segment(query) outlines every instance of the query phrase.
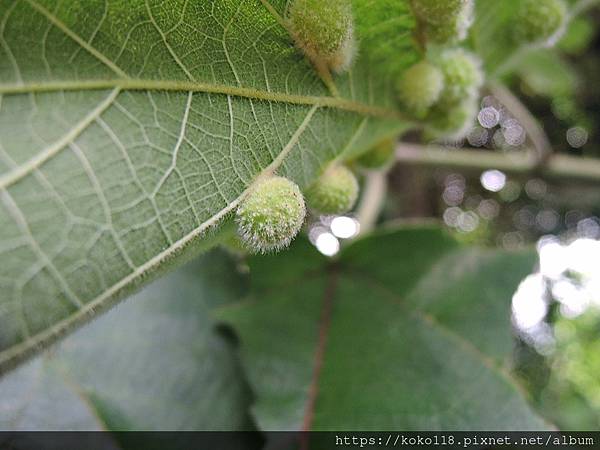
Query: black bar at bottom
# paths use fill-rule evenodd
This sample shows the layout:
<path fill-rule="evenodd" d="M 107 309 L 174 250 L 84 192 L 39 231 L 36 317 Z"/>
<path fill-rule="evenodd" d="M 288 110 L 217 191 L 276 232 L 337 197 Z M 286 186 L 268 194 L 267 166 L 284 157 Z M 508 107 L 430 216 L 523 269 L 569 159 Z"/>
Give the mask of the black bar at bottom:
<path fill-rule="evenodd" d="M 578 449 L 600 449 L 600 432 L 430 432 L 369 432 L 337 431 L 300 433 L 296 432 L 174 432 L 38 432 L 34 431 L 0 432 L 0 450 L 313 450 L 374 449 L 435 449 L 442 450 L 465 449 Z"/>

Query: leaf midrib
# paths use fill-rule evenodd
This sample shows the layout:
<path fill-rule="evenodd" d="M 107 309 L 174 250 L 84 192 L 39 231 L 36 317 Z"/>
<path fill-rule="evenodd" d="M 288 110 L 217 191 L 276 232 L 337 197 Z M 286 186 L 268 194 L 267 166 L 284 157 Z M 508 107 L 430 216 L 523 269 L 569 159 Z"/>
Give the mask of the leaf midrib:
<path fill-rule="evenodd" d="M 318 336 L 313 357 L 313 370 L 309 387 L 308 396 L 305 408 L 301 429 L 302 433 L 311 431 L 320 388 L 320 378 L 324 361 L 327 351 L 327 347 L 331 325 L 333 318 L 334 303 L 338 280 L 338 267 L 334 266 L 330 266 L 327 277 L 327 284 L 321 302 L 321 312 L 320 323 L 318 329 Z"/>
<path fill-rule="evenodd" d="M 93 80 L 77 82 L 55 82 L 34 84 L 0 85 L 0 95 L 5 94 L 13 95 L 35 92 L 98 90 L 112 89 L 111 93 L 60 139 L 40 152 L 36 157 L 17 167 L 8 173 L 0 174 L 0 189 L 4 189 L 18 181 L 52 157 L 73 140 L 106 110 L 110 107 L 119 94 L 125 91 L 143 90 L 148 91 L 177 91 L 189 93 L 198 92 L 220 94 L 254 99 L 264 101 L 270 101 L 309 106 L 320 108 L 332 108 L 374 117 L 393 119 L 403 119 L 402 115 L 397 111 L 330 96 L 310 96 L 264 91 L 248 88 L 232 87 L 215 84 L 179 81 L 141 80 L 129 79 L 119 79 L 115 80 Z"/>
<path fill-rule="evenodd" d="M 327 280 L 328 288 L 321 300 L 321 315 L 313 361 L 313 371 L 309 382 L 310 392 L 306 400 L 306 407 L 303 418 L 302 431 L 311 431 L 313 414 L 318 402 L 318 395 L 321 372 L 318 368 L 320 358 L 326 358 L 329 329 L 336 316 L 331 310 L 336 294 L 336 287 L 339 283 L 338 278 L 344 275 L 351 275 L 362 280 L 380 293 L 384 298 L 405 311 L 427 328 L 438 331 L 448 341 L 455 342 L 457 347 L 477 360 L 494 376 L 525 399 L 530 397 L 526 391 L 515 378 L 506 368 L 484 353 L 466 338 L 437 320 L 434 316 L 418 308 L 408 308 L 404 303 L 399 295 L 389 289 L 385 284 L 359 270 L 355 270 L 351 267 L 336 260 L 324 269 L 318 271 Z M 244 306 L 253 301 L 257 295 L 255 291 L 251 297 L 217 308 L 216 313 Z M 314 271 L 304 271 L 286 284 L 287 288 L 304 284 L 307 276 L 314 278 Z M 271 290 L 259 290 L 261 298 Z M 433 269 L 435 264 L 428 268 L 423 277 Z M 538 418 L 552 427 L 550 423 L 538 415 Z"/>
<path fill-rule="evenodd" d="M 328 107 L 366 115 L 384 118 L 403 120 L 407 119 L 400 111 L 389 108 L 381 107 L 339 97 L 303 95 L 261 90 L 258 89 L 182 80 L 157 80 L 147 79 L 118 78 L 114 79 L 83 80 L 79 81 L 54 81 L 38 83 L 0 84 L 0 95 L 23 94 L 40 92 L 71 91 L 114 89 L 124 91 L 168 91 L 197 92 L 228 95 L 252 99 L 311 106 Z"/>
<path fill-rule="evenodd" d="M 298 104 L 332 107 L 364 114 L 400 119 L 406 118 L 396 110 L 369 105 L 342 98 L 337 95 L 338 91 L 329 73 L 324 75 L 314 66 L 315 72 L 331 92 L 332 96 L 309 96 L 266 91 L 238 86 L 228 86 L 197 81 L 180 60 L 166 39 L 164 33 L 154 19 L 147 2 L 148 14 L 152 23 L 161 36 L 164 44 L 176 63 L 184 72 L 189 80 L 147 80 L 132 78 L 111 60 L 67 26 L 52 13 L 34 0 L 25 0 L 32 8 L 41 14 L 52 24 L 86 51 L 92 55 L 117 75 L 117 79 L 109 80 L 63 81 L 43 83 L 24 83 L 19 76 L 20 83 L 12 85 L 0 85 L 0 95 L 4 94 L 94 89 L 110 88 L 124 90 L 156 90 L 216 93 L 251 98 Z M 280 26 L 289 34 L 290 30 L 285 21 L 267 0 L 261 0 L 262 4 Z"/>
<path fill-rule="evenodd" d="M 376 290 L 385 298 L 398 306 L 407 313 L 411 315 L 425 327 L 440 332 L 447 340 L 455 343 L 458 348 L 477 359 L 481 364 L 495 376 L 516 392 L 525 398 L 529 397 L 526 391 L 506 369 L 476 347 L 467 339 L 439 321 L 433 316 L 417 308 L 409 309 L 398 295 L 382 283 L 361 271 L 354 271 L 351 267 L 343 265 L 338 270 L 327 273 L 328 282 L 335 283 L 330 279 L 346 272 L 354 277 L 359 278 Z M 306 418 L 312 418 L 318 401 L 318 388 L 317 386 L 314 400 L 308 399 L 305 415 L 305 427 L 301 431 L 311 431 L 311 420 Z M 323 320 L 318 333 L 328 336 L 329 330 L 322 327 L 329 328 L 335 317 L 333 313 L 329 320 Z M 317 343 L 317 347 L 324 346 L 323 350 L 318 348 L 315 354 L 315 364 L 318 364 L 319 353 L 323 352 L 322 359 L 327 352 L 326 343 L 320 337 Z M 327 304 L 333 301 L 336 292 L 328 292 L 322 300 L 324 312 L 332 306 Z M 310 385 L 319 385 L 320 370 L 315 370 Z M 312 406 L 312 410 L 308 409 Z"/>
<path fill-rule="evenodd" d="M 159 267 L 173 256 L 184 250 L 191 242 L 200 237 L 235 209 L 260 180 L 273 174 L 282 164 L 288 155 L 296 145 L 304 131 L 308 128 L 310 121 L 320 106 L 314 105 L 309 111 L 305 118 L 284 148 L 268 167 L 264 169 L 246 189 L 238 197 L 191 232 L 181 238 L 166 249 L 135 269 L 94 299 L 88 302 L 73 314 L 25 340 L 0 352 L 0 376 L 14 365 L 32 355 L 38 347 L 45 347 L 72 329 L 84 323 L 100 310 L 109 307 L 111 300 L 115 301 L 118 297 L 118 293 L 137 280 Z"/>

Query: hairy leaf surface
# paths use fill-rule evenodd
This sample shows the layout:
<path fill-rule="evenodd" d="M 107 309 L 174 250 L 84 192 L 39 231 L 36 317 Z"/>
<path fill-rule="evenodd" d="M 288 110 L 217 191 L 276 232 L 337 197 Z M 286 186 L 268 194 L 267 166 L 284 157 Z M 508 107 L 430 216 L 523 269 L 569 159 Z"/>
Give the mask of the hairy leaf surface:
<path fill-rule="evenodd" d="M 333 265 L 317 255 L 308 243 L 300 242 L 288 253 L 278 258 L 255 258 L 250 262 L 253 294 L 249 300 L 222 308 L 218 313 L 235 327 L 241 338 L 241 353 L 246 371 L 257 398 L 253 411 L 260 428 L 267 430 L 385 430 L 512 430 L 542 429 L 547 426 L 531 411 L 521 391 L 505 367 L 512 348 L 510 317 L 510 300 L 520 280 L 531 271 L 535 260 L 534 252 L 515 253 L 462 247 L 439 230 L 432 228 L 406 228 L 382 233 L 352 244 Z"/>
<path fill-rule="evenodd" d="M 358 61 L 348 74 L 331 79 L 318 73 L 294 45 L 285 26 L 285 1 L 251 0 L 135 0 L 124 2 L 113 0 L 5 0 L 0 3 L 0 269 L 0 373 L 104 308 L 149 278 L 167 262 L 178 261 L 182 253 L 193 252 L 206 233 L 234 210 L 257 179 L 274 172 L 290 177 L 304 187 L 317 176 L 327 162 L 342 155 L 354 153 L 407 126 L 394 110 L 390 79 L 417 57 L 411 36 L 414 21 L 404 1 L 390 9 L 382 1 L 354 0 L 359 47 Z M 401 50 L 392 64 L 385 64 L 385 55 Z"/>
<path fill-rule="evenodd" d="M 93 323 L 64 340 L 57 349 L 38 357 L 0 380 L 0 430 L 237 430 L 249 428 L 248 411 L 250 397 L 232 347 L 215 329 L 209 313 L 210 308 L 237 300 L 242 294 L 244 284 L 229 259 L 215 251 L 152 284 Z"/>

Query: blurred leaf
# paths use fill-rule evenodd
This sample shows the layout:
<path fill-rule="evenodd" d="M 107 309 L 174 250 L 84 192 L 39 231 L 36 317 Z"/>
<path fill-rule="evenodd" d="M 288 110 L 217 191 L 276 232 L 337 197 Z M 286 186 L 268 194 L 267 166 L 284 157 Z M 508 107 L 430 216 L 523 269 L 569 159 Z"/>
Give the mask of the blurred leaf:
<path fill-rule="evenodd" d="M 276 171 L 306 187 L 328 162 L 345 152 L 351 154 L 407 127 L 395 108 L 388 68 L 369 56 L 379 42 L 386 55 L 401 48 L 402 52 L 394 61 L 396 72 L 412 62 L 417 52 L 410 36 L 414 22 L 405 1 L 394 8 L 391 22 L 388 9 L 377 6 L 370 0 L 355 0 L 357 40 L 362 46 L 351 72 L 334 78 L 339 93 L 320 77 L 294 44 L 281 16 L 286 1 L 226 0 L 187 2 L 150 0 L 114 1 L 4 0 L 0 2 L 2 44 L 0 48 L 0 242 L 0 373 L 74 328 L 157 274 L 167 263 L 180 264 L 183 253 L 196 251 L 199 245 L 207 244 L 206 230 L 218 228 L 223 217 L 229 216 L 258 177 Z"/>
<path fill-rule="evenodd" d="M 415 49 L 415 43 L 413 35 L 415 27 L 415 20 L 409 3 L 395 0 L 352 0 L 355 17 L 357 18 L 357 31 L 361 39 L 360 48 L 367 52 L 372 63 L 377 65 L 377 70 L 383 75 L 387 74 L 392 76 L 391 82 L 395 82 L 397 75 L 418 60 L 419 56 Z"/>
<path fill-rule="evenodd" d="M 250 260 L 252 296 L 239 304 L 221 308 L 218 315 L 234 326 L 241 338 L 241 354 L 250 382 L 257 396 L 253 411 L 258 424 L 264 430 L 336 429 L 469 430 L 543 429 L 547 426 L 531 410 L 502 363 L 512 352 L 510 300 L 520 280 L 531 271 L 535 260 L 535 252 L 513 253 L 462 247 L 437 228 L 417 227 L 384 232 L 356 242 L 344 250 L 338 261 L 331 263 L 322 257 L 306 242 L 299 242 L 287 253 L 278 257 L 257 257 Z"/>
<path fill-rule="evenodd" d="M 576 17 L 571 21 L 565 34 L 558 44 L 558 48 L 568 54 L 573 55 L 578 55 L 585 51 L 597 33 L 597 27 L 591 18 L 586 16 L 581 17 Z"/>
<path fill-rule="evenodd" d="M 514 25 L 519 7 L 519 0 L 477 0 L 475 22 L 472 28 L 472 41 L 477 53 L 482 59 L 488 74 L 495 78 L 508 75 L 516 71 L 525 72 L 523 65 L 529 64 L 529 59 L 539 52 L 546 53 L 538 46 L 521 46 L 514 39 Z M 595 28 L 591 28 L 586 20 L 575 17 L 569 22 L 565 36 L 559 47 L 575 52 L 583 50 L 594 34 Z M 562 67 L 557 70 L 564 70 Z"/>
<path fill-rule="evenodd" d="M 494 74 L 513 57 L 517 49 L 515 45 L 512 29 L 518 7 L 519 0 L 479 0 L 475 2 L 476 8 L 475 21 L 471 30 L 474 46 L 477 53 L 483 60 L 485 68 L 489 74 Z"/>
<path fill-rule="evenodd" d="M 541 410 L 564 430 L 600 429 L 600 384 L 597 379 L 600 371 L 600 342 L 598 338 L 600 330 L 600 311 L 597 307 L 593 307 L 576 319 L 561 317 L 555 325 L 556 348 L 550 359 L 552 370 L 549 383 L 543 392 L 540 404 Z"/>
<path fill-rule="evenodd" d="M 565 96 L 573 96 L 579 85 L 580 80 L 576 70 L 572 67 L 568 61 L 563 58 L 555 51 L 548 49 L 529 52 L 520 62 L 516 70 L 516 74 L 520 76 L 522 80 L 531 91 L 535 94 L 551 98 L 559 98 Z"/>
<path fill-rule="evenodd" d="M 209 312 L 210 308 L 227 303 L 240 297 L 244 286 L 231 261 L 222 253 L 214 251 L 151 285 L 85 328 L 76 332 L 56 348 L 0 379 L 0 430 L 229 430 L 252 429 L 247 414 L 250 397 L 230 343 L 215 331 Z"/>

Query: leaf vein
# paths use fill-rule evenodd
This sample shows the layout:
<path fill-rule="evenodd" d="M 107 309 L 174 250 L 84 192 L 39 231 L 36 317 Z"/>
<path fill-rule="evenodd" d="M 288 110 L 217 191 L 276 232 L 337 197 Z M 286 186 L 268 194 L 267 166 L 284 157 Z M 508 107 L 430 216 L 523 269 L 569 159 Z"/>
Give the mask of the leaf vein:
<path fill-rule="evenodd" d="M 0 352 L 0 374 L 7 370 L 9 366 L 29 356 L 38 346 L 52 342 L 72 328 L 82 323 L 100 308 L 107 307 L 108 301 L 115 298 L 119 292 L 136 280 L 156 268 L 183 249 L 196 238 L 200 236 L 209 228 L 234 211 L 241 202 L 261 179 L 272 175 L 296 146 L 301 136 L 308 127 L 311 120 L 319 107 L 315 105 L 310 110 L 287 144 L 274 161 L 259 174 L 253 183 L 232 202 L 212 216 L 193 231 L 189 233 L 143 264 L 134 271 L 120 280 L 94 299 L 84 305 L 74 314 L 56 323 L 51 327 L 16 345 Z"/>
<path fill-rule="evenodd" d="M 115 88 L 110 94 L 73 127 L 60 139 L 44 149 L 38 154 L 21 165 L 1 176 L 0 177 L 0 190 L 14 184 L 42 165 L 52 157 L 56 155 L 75 139 L 108 108 L 110 107 L 120 92 L 120 88 Z"/>
<path fill-rule="evenodd" d="M 332 96 L 317 96 L 264 91 L 253 88 L 249 88 L 221 85 L 214 83 L 194 82 L 182 80 L 145 80 L 128 78 L 130 79 L 105 79 L 82 81 L 61 81 L 42 83 L 30 83 L 22 85 L 0 84 L 0 94 L 20 94 L 37 92 L 96 90 L 118 88 L 122 91 L 187 91 L 220 94 L 260 100 L 311 106 L 326 107 L 384 118 L 411 121 L 397 110 L 372 105 Z"/>
<path fill-rule="evenodd" d="M 25 0 L 29 5 L 44 16 L 49 21 L 65 34 L 72 39 L 91 54 L 103 63 L 120 77 L 127 78 L 127 74 L 108 58 L 70 29 L 53 14 L 34 0 Z"/>
<path fill-rule="evenodd" d="M 159 34 L 167 50 L 175 62 L 183 71 L 186 75 L 191 81 L 195 81 L 194 77 L 183 63 L 179 58 L 169 43 L 165 34 L 159 26 L 153 16 L 148 0 L 146 0 L 145 4 L 150 20 L 150 21 Z"/>
<path fill-rule="evenodd" d="M 82 301 L 77 297 L 59 271 L 54 265 L 52 261 L 46 254 L 34 237 L 27 222 L 23 213 L 7 190 L 0 190 L 0 197 L 6 209 L 13 218 L 22 232 L 28 239 L 28 243 L 32 250 L 43 264 L 50 272 L 56 281 L 64 292 L 71 303 L 78 308 L 81 308 L 83 305 Z"/>
<path fill-rule="evenodd" d="M 502 367 L 498 364 L 490 357 L 485 354 L 464 337 L 454 331 L 440 322 L 433 316 L 419 309 L 414 308 L 410 309 L 403 303 L 396 293 L 364 273 L 352 269 L 353 276 L 360 277 L 375 288 L 387 298 L 404 309 L 429 328 L 435 329 L 440 332 L 449 339 L 454 341 L 467 353 L 475 357 L 485 367 L 501 379 L 505 381 L 508 385 L 524 396 L 528 397 L 516 380 Z"/>
<path fill-rule="evenodd" d="M 9 59 L 10 63 L 13 67 L 19 84 L 22 84 L 23 82 L 20 70 L 15 57 L 10 48 L 4 37 L 4 35 L 6 24 L 10 15 L 17 4 L 16 1 L 6 12 L 2 21 L 0 24 L 0 42 Z"/>

